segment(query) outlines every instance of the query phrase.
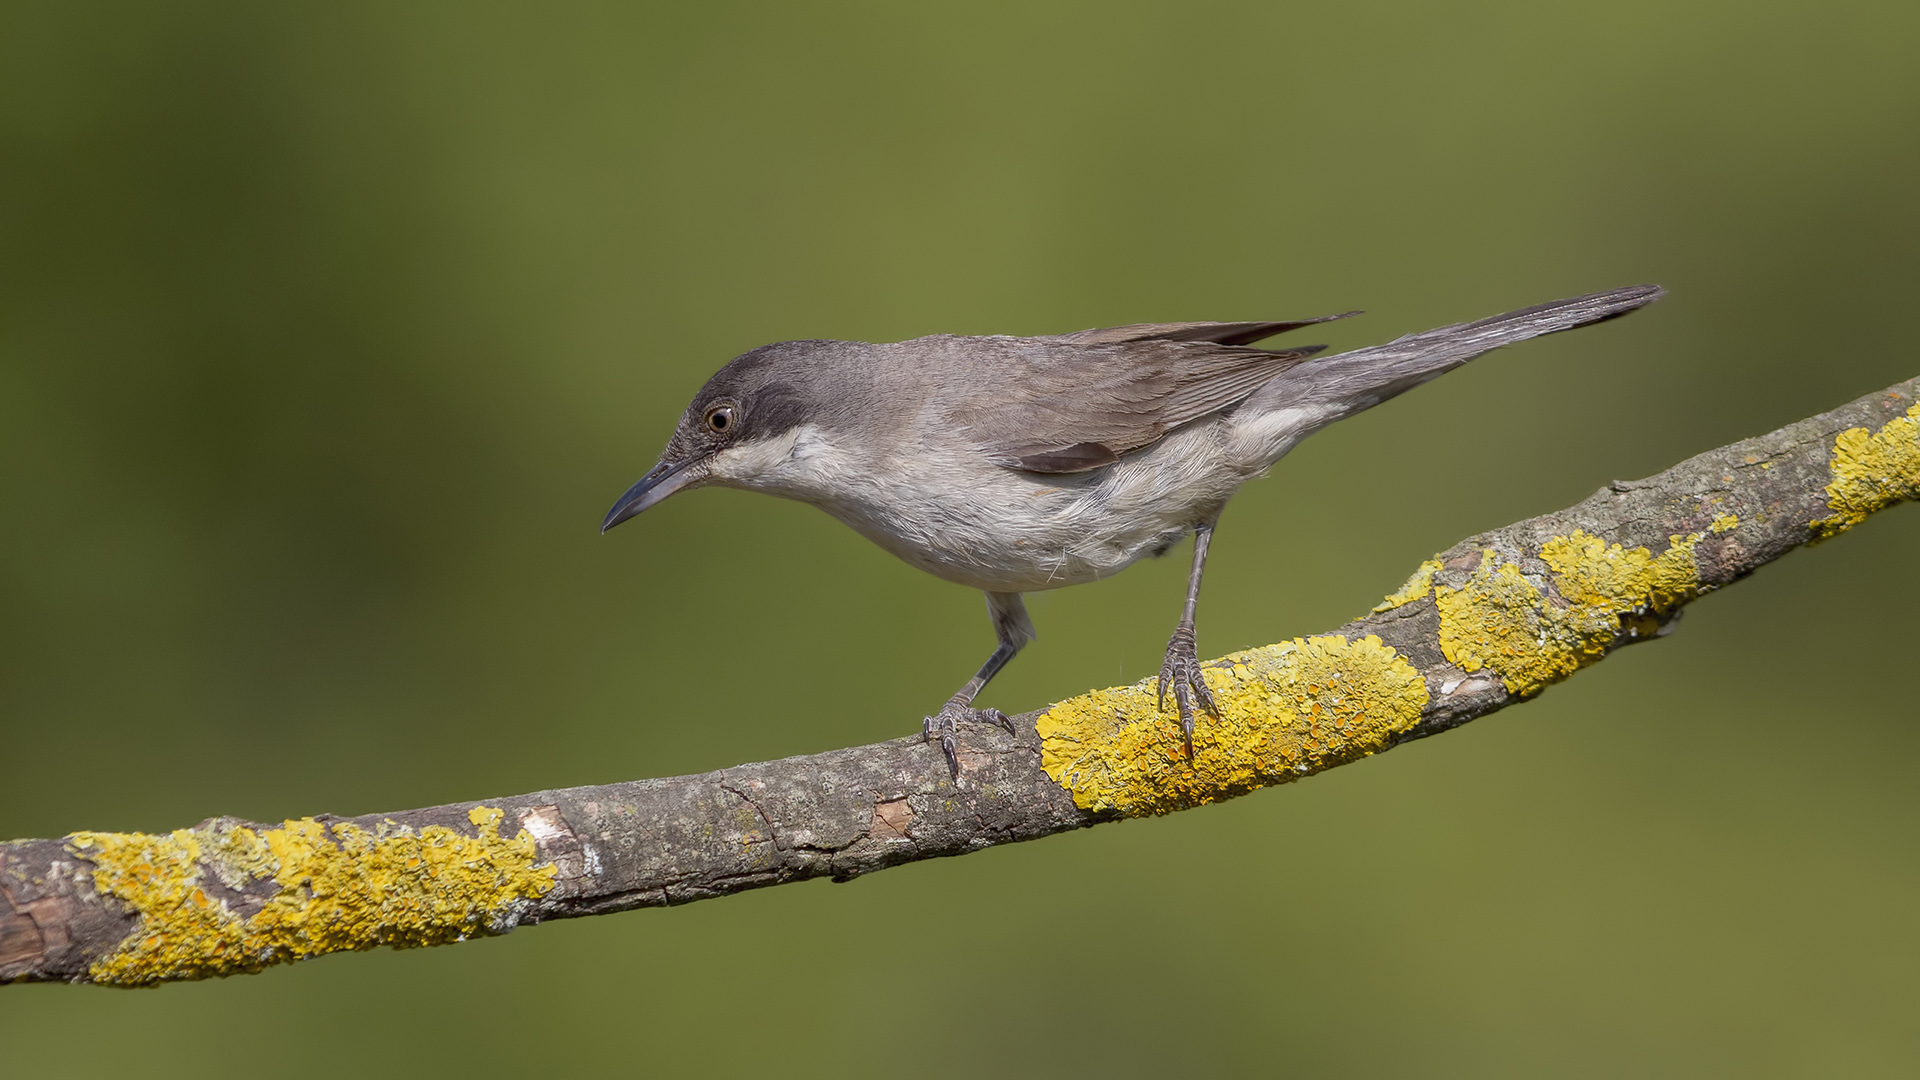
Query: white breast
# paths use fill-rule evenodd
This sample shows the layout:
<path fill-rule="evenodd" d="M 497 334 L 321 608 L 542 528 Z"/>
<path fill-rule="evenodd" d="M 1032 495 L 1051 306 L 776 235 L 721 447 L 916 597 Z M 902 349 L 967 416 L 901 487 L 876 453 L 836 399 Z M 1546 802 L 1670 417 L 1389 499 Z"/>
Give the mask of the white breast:
<path fill-rule="evenodd" d="M 1047 477 L 1004 469 L 966 448 L 900 447 L 873 454 L 851 453 L 818 430 L 801 428 L 784 458 L 757 475 L 721 481 L 814 503 L 911 565 L 948 580 L 990 591 L 1027 592 L 1086 582 L 1109 576 L 1149 554 L 1158 554 L 1215 515 L 1238 486 L 1272 463 L 1264 457 L 1273 432 L 1251 439 L 1224 421 L 1188 427 L 1111 467 L 1087 474 Z"/>

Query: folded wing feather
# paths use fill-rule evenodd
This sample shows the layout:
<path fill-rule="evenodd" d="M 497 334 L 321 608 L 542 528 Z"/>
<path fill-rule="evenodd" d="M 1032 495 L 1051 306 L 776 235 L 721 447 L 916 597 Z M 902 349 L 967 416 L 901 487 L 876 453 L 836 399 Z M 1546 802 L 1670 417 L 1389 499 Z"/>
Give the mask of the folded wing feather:
<path fill-rule="evenodd" d="M 997 387 L 989 403 L 970 393 L 947 412 L 947 420 L 994 462 L 1008 468 L 1047 474 L 1078 473 L 1111 465 L 1123 455 L 1150 446 L 1175 428 L 1239 404 L 1267 381 L 1322 349 L 1323 345 L 1280 351 L 1259 350 L 1238 343 L 1326 319 L 1291 322 L 1150 324 L 1007 342 L 998 352 L 991 375 Z"/>

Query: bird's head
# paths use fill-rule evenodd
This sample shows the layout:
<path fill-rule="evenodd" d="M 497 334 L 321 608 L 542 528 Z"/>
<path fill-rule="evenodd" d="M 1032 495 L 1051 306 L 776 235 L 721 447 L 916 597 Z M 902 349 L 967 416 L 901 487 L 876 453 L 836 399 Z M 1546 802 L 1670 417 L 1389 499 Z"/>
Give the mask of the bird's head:
<path fill-rule="evenodd" d="M 605 517 L 602 533 L 683 490 L 709 485 L 751 488 L 768 486 L 769 475 L 790 458 L 802 426 L 813 422 L 821 410 L 817 382 L 831 347 L 843 343 L 798 341 L 765 346 L 732 360 L 704 385 L 685 411 L 657 464 L 619 498 Z"/>

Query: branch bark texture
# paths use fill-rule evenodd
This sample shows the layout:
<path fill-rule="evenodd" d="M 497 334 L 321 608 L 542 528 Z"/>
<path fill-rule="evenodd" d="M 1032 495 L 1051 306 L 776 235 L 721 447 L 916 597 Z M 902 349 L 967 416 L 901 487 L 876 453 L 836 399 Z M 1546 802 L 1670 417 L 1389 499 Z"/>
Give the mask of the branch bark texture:
<path fill-rule="evenodd" d="M 334 951 L 431 945 L 509 931 L 523 923 L 685 902 L 820 876 L 843 880 L 908 861 L 964 853 L 1127 817 L 1176 811 L 1296 778 L 1449 729 L 1532 696 L 1620 646 L 1664 635 L 1688 600 L 1729 584 L 1800 545 L 1828 539 L 1894 502 L 1920 497 L 1920 378 L 1757 438 L 1717 448 L 1643 481 L 1613 483 L 1577 506 L 1469 538 L 1429 561 L 1371 613 L 1324 635 L 1243 651 L 1205 665 L 1222 716 L 1202 720 L 1189 763 L 1176 717 L 1157 708 L 1149 684 L 1095 691 L 1016 719 L 1017 737 L 986 725 L 965 730 L 956 786 L 938 748 L 910 738 L 697 775 L 550 791 L 348 819 L 327 815 L 270 825 L 218 818 L 167 834 L 80 833 L 0 844 L 0 981 L 73 981 L 125 986 L 228 975 Z"/>

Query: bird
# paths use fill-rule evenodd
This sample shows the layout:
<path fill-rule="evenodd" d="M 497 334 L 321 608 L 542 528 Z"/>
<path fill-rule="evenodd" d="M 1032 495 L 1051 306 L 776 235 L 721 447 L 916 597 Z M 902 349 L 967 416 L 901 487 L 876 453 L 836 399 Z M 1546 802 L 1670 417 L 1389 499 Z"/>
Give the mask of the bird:
<path fill-rule="evenodd" d="M 1189 761 L 1198 712 L 1219 716 L 1198 660 L 1194 615 L 1211 539 L 1226 502 L 1313 432 L 1379 404 L 1495 348 L 1623 316 L 1665 295 L 1658 285 L 1638 285 L 1564 299 L 1321 358 L 1324 345 L 1271 350 L 1253 346 L 1275 335 L 1361 313 L 1278 321 L 1145 323 L 1045 336 L 928 336 L 892 343 L 800 339 L 761 346 L 725 363 L 692 398 L 655 465 L 619 497 L 601 523 L 602 534 L 677 493 L 709 485 L 751 490 L 813 504 L 913 567 L 984 593 L 997 647 L 971 678 L 922 724 L 922 742 L 937 738 L 956 783 L 960 725 L 987 722 L 1015 731 L 1004 712 L 973 707 L 979 692 L 1035 635 L 1022 594 L 1100 580 L 1195 536 L 1185 602 L 1156 679 L 1159 709 L 1173 696 Z"/>

